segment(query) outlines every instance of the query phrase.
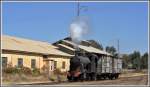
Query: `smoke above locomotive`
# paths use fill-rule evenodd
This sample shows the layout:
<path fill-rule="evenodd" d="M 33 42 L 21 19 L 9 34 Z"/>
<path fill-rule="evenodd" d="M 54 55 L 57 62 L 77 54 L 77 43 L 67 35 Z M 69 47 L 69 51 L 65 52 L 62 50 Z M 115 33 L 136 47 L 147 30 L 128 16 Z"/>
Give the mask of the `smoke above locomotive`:
<path fill-rule="evenodd" d="M 77 45 L 73 47 L 75 47 L 76 50 L 78 47 L 78 46 L 83 38 L 83 36 L 87 34 L 89 30 L 89 23 L 88 18 L 82 17 L 78 17 L 74 20 L 73 21 L 70 25 L 70 33 L 72 41 Z"/>

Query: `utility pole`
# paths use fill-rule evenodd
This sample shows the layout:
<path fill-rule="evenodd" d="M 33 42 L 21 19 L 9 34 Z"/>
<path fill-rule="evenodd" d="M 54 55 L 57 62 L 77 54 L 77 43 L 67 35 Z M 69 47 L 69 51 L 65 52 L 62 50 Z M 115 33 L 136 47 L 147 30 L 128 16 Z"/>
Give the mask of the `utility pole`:
<path fill-rule="evenodd" d="M 117 42 L 118 42 L 118 59 L 120 55 L 120 51 L 119 44 L 120 46 L 119 42 L 119 38 Z"/>
<path fill-rule="evenodd" d="M 82 10 L 84 11 L 88 10 L 87 6 L 80 6 L 80 2 L 78 0 L 77 5 L 77 17 L 79 17 Z"/>
<path fill-rule="evenodd" d="M 80 15 L 80 4 L 81 3 L 77 2 L 77 17 L 81 16 Z"/>

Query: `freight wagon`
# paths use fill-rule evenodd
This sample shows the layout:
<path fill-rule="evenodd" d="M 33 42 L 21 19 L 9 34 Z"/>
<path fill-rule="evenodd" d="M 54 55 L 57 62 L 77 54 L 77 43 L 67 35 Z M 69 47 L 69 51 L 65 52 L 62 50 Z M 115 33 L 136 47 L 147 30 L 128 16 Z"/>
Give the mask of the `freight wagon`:
<path fill-rule="evenodd" d="M 97 79 L 103 78 L 104 79 L 108 78 L 109 79 L 113 79 L 118 78 L 119 74 L 121 73 L 122 67 L 122 62 L 121 58 L 119 58 L 111 56 L 104 55 L 104 56 L 99 57 L 99 59 L 97 63 L 98 63 L 97 70 L 97 75 L 99 78 Z"/>

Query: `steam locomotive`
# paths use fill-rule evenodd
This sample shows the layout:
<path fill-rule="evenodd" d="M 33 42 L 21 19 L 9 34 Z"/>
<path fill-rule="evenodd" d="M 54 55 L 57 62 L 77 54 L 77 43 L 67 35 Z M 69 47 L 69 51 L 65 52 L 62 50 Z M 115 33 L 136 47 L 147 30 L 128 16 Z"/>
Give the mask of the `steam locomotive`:
<path fill-rule="evenodd" d="M 91 80 L 108 79 L 117 79 L 119 75 L 121 72 L 121 67 L 122 67 L 120 59 L 119 58 L 115 58 L 112 56 L 102 55 L 91 53 L 82 53 L 78 51 L 76 51 L 75 54 L 75 56 L 70 59 L 70 70 L 68 72 L 67 77 L 69 81 L 78 81 Z M 120 61 L 120 63 L 118 62 Z"/>

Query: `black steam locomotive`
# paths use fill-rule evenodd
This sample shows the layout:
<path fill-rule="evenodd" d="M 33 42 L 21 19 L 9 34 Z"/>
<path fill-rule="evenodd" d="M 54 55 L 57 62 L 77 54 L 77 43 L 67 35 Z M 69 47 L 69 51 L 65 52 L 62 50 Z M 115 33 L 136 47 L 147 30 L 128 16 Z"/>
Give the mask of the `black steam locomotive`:
<path fill-rule="evenodd" d="M 104 63 L 102 63 L 103 61 L 102 62 L 102 57 L 101 57 L 98 55 L 91 53 L 82 53 L 78 51 L 76 51 L 75 54 L 75 56 L 71 58 L 70 63 L 70 70 L 68 72 L 67 77 L 69 81 L 77 81 L 82 80 L 80 81 L 87 80 L 92 80 L 107 79 L 105 78 L 110 79 L 114 79 L 118 78 L 118 77 L 120 73 L 121 72 L 115 72 L 114 67 L 115 66 L 114 63 L 116 62 L 111 63 L 111 68 L 112 66 L 111 70 L 112 68 L 111 73 L 109 68 L 109 72 L 106 72 L 107 69 L 106 67 L 105 70 L 103 70 L 105 68 L 102 68 Z M 111 57 L 112 58 L 111 61 L 115 61 L 113 59 L 115 58 Z M 106 71 L 104 72 L 102 71 Z"/>

